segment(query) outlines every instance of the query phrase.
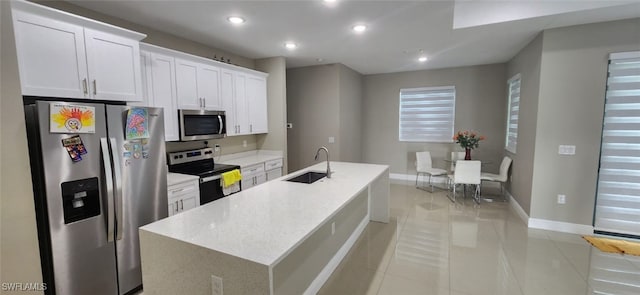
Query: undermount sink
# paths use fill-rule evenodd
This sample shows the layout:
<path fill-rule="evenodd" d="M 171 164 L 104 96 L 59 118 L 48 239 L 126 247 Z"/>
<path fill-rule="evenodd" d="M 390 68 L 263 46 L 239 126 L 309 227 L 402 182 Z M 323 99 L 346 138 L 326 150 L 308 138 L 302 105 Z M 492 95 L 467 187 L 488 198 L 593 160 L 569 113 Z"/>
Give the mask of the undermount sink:
<path fill-rule="evenodd" d="M 320 172 L 316 172 L 310 171 L 292 178 L 286 179 L 286 181 L 302 183 L 310 184 L 315 182 L 325 177 L 327 173 Z"/>

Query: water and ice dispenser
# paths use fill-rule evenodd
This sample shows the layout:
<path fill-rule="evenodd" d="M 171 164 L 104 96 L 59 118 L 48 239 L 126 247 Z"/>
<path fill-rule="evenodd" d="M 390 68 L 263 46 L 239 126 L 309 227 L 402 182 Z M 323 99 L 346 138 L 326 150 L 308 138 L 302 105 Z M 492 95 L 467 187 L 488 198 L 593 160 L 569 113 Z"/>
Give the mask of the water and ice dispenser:
<path fill-rule="evenodd" d="M 99 184 L 97 176 L 96 177 L 84 179 L 61 183 L 65 224 L 81 220 L 100 215 L 100 203 Z"/>

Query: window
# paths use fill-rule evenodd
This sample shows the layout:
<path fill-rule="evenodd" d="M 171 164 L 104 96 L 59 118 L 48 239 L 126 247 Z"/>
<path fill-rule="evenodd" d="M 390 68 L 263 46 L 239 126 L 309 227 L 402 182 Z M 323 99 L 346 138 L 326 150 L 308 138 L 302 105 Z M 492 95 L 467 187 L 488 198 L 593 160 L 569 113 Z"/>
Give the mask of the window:
<path fill-rule="evenodd" d="M 454 122 L 455 102 L 455 87 L 451 86 L 445 87 L 411 88 L 400 90 L 399 127 L 399 141 L 424 142 L 452 142 Z"/>
<path fill-rule="evenodd" d="M 596 231 L 626 234 L 640 236 L 640 52 L 612 53 L 610 58 L 607 83 L 600 157 L 600 165 L 598 175 L 595 222 L 594 226 Z"/>
<path fill-rule="evenodd" d="M 508 105 L 507 124 L 505 146 L 506 150 L 512 153 L 516 153 L 517 142 L 518 126 L 519 113 L 520 99 L 521 79 L 520 74 L 515 75 L 515 76 L 508 80 Z"/>

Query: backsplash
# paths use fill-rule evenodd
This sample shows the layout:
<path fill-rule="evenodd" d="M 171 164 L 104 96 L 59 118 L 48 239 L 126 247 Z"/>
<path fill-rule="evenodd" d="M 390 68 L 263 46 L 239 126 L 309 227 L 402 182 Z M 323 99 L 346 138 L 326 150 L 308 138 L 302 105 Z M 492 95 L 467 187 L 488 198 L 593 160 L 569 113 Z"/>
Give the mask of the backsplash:
<path fill-rule="evenodd" d="M 239 136 L 227 137 L 220 139 L 216 139 L 206 140 L 206 142 L 209 144 L 205 145 L 205 139 L 201 141 L 175 142 L 166 142 L 166 152 L 173 152 L 194 149 L 198 149 L 206 147 L 213 147 L 217 144 L 219 144 L 221 149 L 220 153 L 216 153 L 216 155 L 223 154 L 221 155 L 236 153 L 253 150 L 257 149 L 257 135 L 246 135 L 244 136 Z M 246 147 L 242 144 L 246 141 Z"/>

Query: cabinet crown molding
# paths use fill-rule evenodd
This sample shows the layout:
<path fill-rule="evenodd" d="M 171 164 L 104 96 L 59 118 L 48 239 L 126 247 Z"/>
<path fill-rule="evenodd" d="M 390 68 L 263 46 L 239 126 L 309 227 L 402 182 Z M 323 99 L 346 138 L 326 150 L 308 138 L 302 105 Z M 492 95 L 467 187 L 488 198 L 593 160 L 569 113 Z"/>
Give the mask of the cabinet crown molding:
<path fill-rule="evenodd" d="M 146 34 L 141 33 L 98 21 L 59 10 L 23 0 L 15 0 L 11 2 L 11 9 L 31 13 L 45 17 L 78 25 L 114 34 L 139 41 L 147 37 Z"/>

